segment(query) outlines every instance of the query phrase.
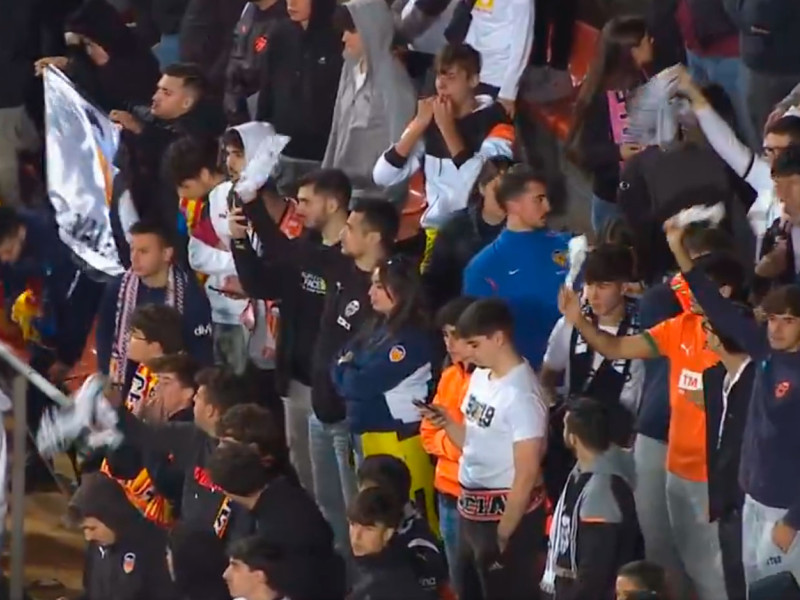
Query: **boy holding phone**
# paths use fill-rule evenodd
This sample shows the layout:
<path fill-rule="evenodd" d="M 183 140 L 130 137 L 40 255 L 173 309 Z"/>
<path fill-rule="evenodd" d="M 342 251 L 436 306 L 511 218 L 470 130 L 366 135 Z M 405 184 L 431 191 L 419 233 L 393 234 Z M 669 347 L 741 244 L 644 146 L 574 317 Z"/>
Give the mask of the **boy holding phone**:
<path fill-rule="evenodd" d="M 433 426 L 444 431 L 449 441 L 463 452 L 459 462 L 458 479 L 461 488 L 458 502 L 459 530 L 463 536 L 458 542 L 455 579 L 456 592 L 460 600 L 489 600 L 495 598 L 526 600 L 538 597 L 538 585 L 530 570 L 542 548 L 545 517 L 541 462 L 544 455 L 548 421 L 548 411 L 544 393 L 532 368 L 513 346 L 514 322 L 509 308 L 502 299 L 486 298 L 470 304 L 458 319 L 456 333 L 469 347 L 470 360 L 476 365 L 461 405 L 463 423 L 438 408 L 426 408 L 426 416 Z"/>
<path fill-rule="evenodd" d="M 450 364 L 443 370 L 432 404 L 419 400 L 412 401 L 423 417 L 420 433 L 425 451 L 436 459 L 434 486 L 438 494 L 439 524 L 450 571 L 450 580 L 454 581 L 456 570 L 458 542 L 458 499 L 461 491 L 458 479 L 458 463 L 461 456 L 461 449 L 452 443 L 443 429 L 436 427 L 434 423 L 448 415 L 457 422 L 462 423 L 463 419 L 460 408 L 468 387 L 473 366 L 469 364 L 469 349 L 464 341 L 457 336 L 456 325 L 461 315 L 474 301 L 473 297 L 462 296 L 454 299 L 443 306 L 436 315 L 436 322 L 442 333 Z"/>

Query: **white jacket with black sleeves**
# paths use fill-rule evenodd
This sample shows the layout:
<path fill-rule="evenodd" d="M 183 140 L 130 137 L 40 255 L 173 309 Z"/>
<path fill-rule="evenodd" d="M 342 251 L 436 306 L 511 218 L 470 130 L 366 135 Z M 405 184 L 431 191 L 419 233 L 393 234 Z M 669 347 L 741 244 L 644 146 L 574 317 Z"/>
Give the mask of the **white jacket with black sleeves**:
<path fill-rule="evenodd" d="M 496 156 L 506 156 L 511 158 L 514 139 L 514 127 L 504 109 L 489 96 L 477 96 L 478 106 L 472 113 L 457 120 L 456 125 L 463 139 L 466 149 L 455 157 L 451 156 L 436 124 L 432 121 L 422 138 L 407 157 L 400 156 L 392 145 L 378 160 L 373 168 L 373 178 L 376 184 L 386 187 L 403 182 L 422 169 L 424 174 L 427 208 L 421 219 L 421 223 L 424 228 L 438 229 L 451 214 L 466 207 L 472 187 L 486 159 Z"/>

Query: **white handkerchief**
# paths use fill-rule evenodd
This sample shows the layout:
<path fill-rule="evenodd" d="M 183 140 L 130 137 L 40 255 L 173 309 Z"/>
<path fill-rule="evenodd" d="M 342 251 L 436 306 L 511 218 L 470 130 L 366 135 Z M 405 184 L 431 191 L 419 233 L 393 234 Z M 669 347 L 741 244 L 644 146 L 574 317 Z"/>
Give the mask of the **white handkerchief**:
<path fill-rule="evenodd" d="M 675 218 L 679 227 L 683 228 L 692 223 L 706 221 L 710 221 L 712 225 L 717 226 L 725 216 L 725 205 L 721 202 L 712 206 L 698 205 L 682 210 Z"/>

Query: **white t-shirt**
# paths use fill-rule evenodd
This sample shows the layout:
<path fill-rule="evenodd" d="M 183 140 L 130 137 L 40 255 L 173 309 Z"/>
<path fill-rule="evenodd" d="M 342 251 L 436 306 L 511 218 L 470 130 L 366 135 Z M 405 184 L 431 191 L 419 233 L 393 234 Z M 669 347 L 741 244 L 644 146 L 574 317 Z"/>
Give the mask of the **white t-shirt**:
<path fill-rule="evenodd" d="M 511 489 L 514 476 L 513 444 L 520 441 L 546 437 L 548 425 L 548 410 L 537 376 L 526 361 L 499 378 L 490 378 L 490 370 L 479 368 L 472 375 L 468 389 L 461 406 L 461 411 L 465 416 L 465 438 L 459 466 L 459 481 L 464 488 L 498 490 Z"/>
<path fill-rule="evenodd" d="M 574 327 L 562 317 L 557 322 L 550 335 L 547 348 L 543 362 L 548 368 L 555 371 L 564 372 L 564 381 L 563 392 L 567 394 L 575 390 L 569 390 L 570 372 L 570 343 Z M 636 359 L 631 361 L 628 380 L 623 386 L 620 396 L 620 401 L 632 414 L 637 415 L 640 403 L 645 372 L 643 360 Z M 576 353 L 585 352 L 594 352 L 592 369 L 596 370 L 602 363 L 603 357 L 584 342 L 577 341 L 575 349 Z M 618 326 L 600 326 L 599 329 L 612 335 L 616 335 L 618 331 Z M 624 361 L 615 361 L 613 368 L 621 373 L 624 368 Z"/>

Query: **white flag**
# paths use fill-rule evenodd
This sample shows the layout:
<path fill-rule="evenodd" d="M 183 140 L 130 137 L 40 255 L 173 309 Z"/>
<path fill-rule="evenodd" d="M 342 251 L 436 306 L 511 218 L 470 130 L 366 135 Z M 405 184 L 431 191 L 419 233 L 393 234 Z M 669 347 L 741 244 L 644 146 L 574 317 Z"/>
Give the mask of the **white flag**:
<path fill-rule="evenodd" d="M 51 66 L 44 71 L 47 184 L 49 198 L 55 210 L 60 238 L 78 257 L 92 268 L 112 276 L 120 274 L 124 271 L 112 233 L 110 211 L 114 178 L 117 172 L 113 163 L 120 141 L 120 132 L 104 113 L 82 97 L 65 75 Z"/>

